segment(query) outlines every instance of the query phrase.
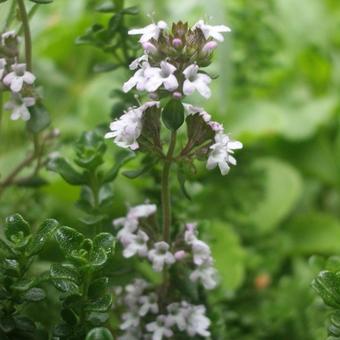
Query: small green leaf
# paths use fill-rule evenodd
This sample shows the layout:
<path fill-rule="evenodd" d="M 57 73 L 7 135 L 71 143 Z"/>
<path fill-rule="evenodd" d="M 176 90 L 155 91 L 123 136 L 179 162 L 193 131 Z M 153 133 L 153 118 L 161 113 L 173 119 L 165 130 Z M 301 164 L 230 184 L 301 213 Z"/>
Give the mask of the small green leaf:
<path fill-rule="evenodd" d="M 138 6 L 131 6 L 133 7 L 129 7 L 122 10 L 121 13 L 131 15 L 137 15 L 139 12 Z"/>
<path fill-rule="evenodd" d="M 78 285 L 79 279 L 79 275 L 75 268 L 75 267 L 68 266 L 57 264 L 52 264 L 50 270 L 50 276 L 55 287 L 61 291 L 64 292 L 71 294 L 72 293 L 77 293 L 79 289 Z"/>
<path fill-rule="evenodd" d="M 67 339 L 72 333 L 72 327 L 69 325 L 65 323 L 61 323 L 54 328 L 53 333 L 54 336 L 59 337 L 65 338 Z"/>
<path fill-rule="evenodd" d="M 5 225 L 5 234 L 8 240 L 14 243 L 18 243 L 19 241 L 21 242 L 25 237 L 29 235 L 31 231 L 28 222 L 24 220 L 22 216 L 18 214 L 14 214 L 6 218 Z"/>
<path fill-rule="evenodd" d="M 36 329 L 35 323 L 29 318 L 25 316 L 21 315 L 16 315 L 15 317 L 14 315 L 14 320 L 16 328 L 22 331 L 31 333 L 35 331 Z"/>
<path fill-rule="evenodd" d="M 328 271 L 323 271 L 312 281 L 312 287 L 314 288 L 324 301 L 324 303 L 332 307 L 340 309 L 340 276 L 335 273 Z"/>
<path fill-rule="evenodd" d="M 92 298 L 97 298 L 103 295 L 107 289 L 109 284 L 109 278 L 107 277 L 102 277 L 93 281 L 89 287 L 89 296 Z"/>
<path fill-rule="evenodd" d="M 142 168 L 135 170 L 130 170 L 122 172 L 123 175 L 131 179 L 134 179 L 146 173 L 151 170 L 154 166 L 154 165 L 158 163 L 158 159 L 155 159 L 151 158 L 147 160 Z"/>
<path fill-rule="evenodd" d="M 57 241 L 59 245 L 59 246 L 64 253 L 68 255 L 71 255 L 72 251 L 77 250 L 80 248 L 84 238 L 83 234 L 79 233 L 79 232 L 72 228 L 66 227 L 62 227 L 57 230 L 57 231 L 55 235 Z"/>
<path fill-rule="evenodd" d="M 87 335 L 85 340 L 114 340 L 114 339 L 111 333 L 107 328 L 101 327 L 96 327 L 98 328 L 93 328 Z"/>
<path fill-rule="evenodd" d="M 105 175 L 103 181 L 104 183 L 111 182 L 116 178 L 122 166 L 135 157 L 135 153 L 128 151 L 124 150 L 117 154 L 117 155 L 115 159 L 115 164 Z"/>
<path fill-rule="evenodd" d="M 171 98 L 165 106 L 162 112 L 162 119 L 164 123 L 167 128 L 173 131 L 175 131 L 180 128 L 184 121 L 184 107 L 180 100 L 178 100 Z"/>
<path fill-rule="evenodd" d="M 112 296 L 111 294 L 107 294 L 91 302 L 85 306 L 85 310 L 87 311 L 100 312 L 104 312 L 108 311 L 111 306 L 112 302 Z"/>
<path fill-rule="evenodd" d="M 52 159 L 48 162 L 47 167 L 50 171 L 56 172 L 68 183 L 72 185 L 81 185 L 86 183 L 86 181 L 83 176 L 82 174 L 81 174 L 72 167 L 67 160 L 61 157 L 57 157 Z"/>
<path fill-rule="evenodd" d="M 41 251 L 46 242 L 52 235 L 57 229 L 59 226 L 59 222 L 53 219 L 48 219 L 42 224 L 38 230 L 32 237 L 27 247 L 26 252 L 29 256 L 35 255 Z"/>
<path fill-rule="evenodd" d="M 29 0 L 32 2 L 39 4 L 48 4 L 53 2 L 55 0 Z"/>
<path fill-rule="evenodd" d="M 13 289 L 19 291 L 26 291 L 34 286 L 34 282 L 33 280 L 23 279 L 23 280 L 16 282 L 10 287 Z"/>
<path fill-rule="evenodd" d="M 94 249 L 92 253 L 91 254 L 89 261 L 91 262 L 92 266 L 98 267 L 104 265 L 108 258 L 106 253 L 104 249 L 102 248 L 98 248 L 100 249 Z"/>
<path fill-rule="evenodd" d="M 93 325 L 96 326 L 98 326 L 104 323 L 108 320 L 109 316 L 109 314 L 108 313 L 98 312 L 91 312 L 87 317 L 86 319 Z"/>
<path fill-rule="evenodd" d="M 93 242 L 94 246 L 94 250 L 97 250 L 101 248 L 108 254 L 110 254 L 112 253 L 115 246 L 115 239 L 113 235 L 109 233 L 99 233 L 95 238 Z"/>
<path fill-rule="evenodd" d="M 22 296 L 24 300 L 32 302 L 37 302 L 42 300 L 45 299 L 46 295 L 43 289 L 34 287 L 30 289 L 26 292 Z"/>
<path fill-rule="evenodd" d="M 15 254 L 15 253 L 9 245 L 7 245 L 7 243 L 0 239 L 0 258 L 10 258 L 16 255 Z"/>
<path fill-rule="evenodd" d="M 47 128 L 50 124 L 51 122 L 49 113 L 44 106 L 41 103 L 36 105 L 29 108 L 28 107 L 31 116 L 29 120 L 27 122 L 27 127 L 28 131 L 35 134 L 40 132 Z"/>

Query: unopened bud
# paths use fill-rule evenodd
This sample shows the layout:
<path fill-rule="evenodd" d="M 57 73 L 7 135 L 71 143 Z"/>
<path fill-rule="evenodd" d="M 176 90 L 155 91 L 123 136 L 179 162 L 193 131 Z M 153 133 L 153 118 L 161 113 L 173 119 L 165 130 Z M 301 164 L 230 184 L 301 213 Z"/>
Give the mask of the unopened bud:
<path fill-rule="evenodd" d="M 210 41 L 208 42 L 203 46 L 202 51 L 204 53 L 211 53 L 218 45 L 216 41 Z"/>
<path fill-rule="evenodd" d="M 181 251 L 177 251 L 174 255 L 175 259 L 178 261 L 182 260 L 183 259 L 187 256 L 187 253 L 183 250 L 179 250 Z"/>
<path fill-rule="evenodd" d="M 142 44 L 144 51 L 148 54 L 155 54 L 157 53 L 157 49 L 155 45 L 149 42 L 145 42 Z"/>
<path fill-rule="evenodd" d="M 182 93 L 177 91 L 172 94 L 172 95 L 174 99 L 181 99 L 183 95 L 182 94 Z"/>
<path fill-rule="evenodd" d="M 183 43 L 181 39 L 177 38 L 174 38 L 172 42 L 172 44 L 175 48 L 179 48 L 181 47 Z"/>

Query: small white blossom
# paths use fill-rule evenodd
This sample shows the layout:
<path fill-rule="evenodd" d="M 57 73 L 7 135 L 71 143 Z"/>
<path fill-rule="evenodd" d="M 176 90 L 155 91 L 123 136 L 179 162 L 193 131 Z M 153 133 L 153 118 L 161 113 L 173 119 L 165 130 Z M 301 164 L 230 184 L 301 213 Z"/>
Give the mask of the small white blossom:
<path fill-rule="evenodd" d="M 131 235 L 129 240 L 127 243 L 123 252 L 123 256 L 127 258 L 131 257 L 137 254 L 142 257 L 146 256 L 148 252 L 147 242 L 149 238 L 146 233 L 140 230 L 139 229 L 136 235 Z"/>
<path fill-rule="evenodd" d="M 127 93 L 128 92 L 134 87 L 136 87 L 138 91 L 144 91 L 146 86 L 147 78 L 145 74 L 146 70 L 147 70 L 151 67 L 150 66 L 148 62 L 142 62 L 141 68 L 137 70 L 133 76 L 126 82 L 123 85 L 123 92 Z M 133 62 L 132 65 L 130 64 L 131 67 L 135 67 L 135 62 Z"/>
<path fill-rule="evenodd" d="M 143 48 L 145 53 L 150 54 L 155 54 L 157 53 L 157 49 L 155 45 L 150 42 L 146 42 L 142 44 Z"/>
<path fill-rule="evenodd" d="M 192 246 L 193 260 L 194 264 L 199 266 L 201 265 L 211 258 L 211 251 L 209 246 L 204 242 L 200 240 L 194 240 L 192 244 Z"/>
<path fill-rule="evenodd" d="M 160 68 L 156 67 L 151 67 L 145 70 L 145 75 L 147 79 L 146 83 L 145 88 L 148 92 L 153 92 L 157 90 L 160 86 L 164 85 L 164 88 L 169 91 L 173 91 L 178 88 L 178 83 L 177 79 L 174 74 L 176 67 L 165 61 L 161 61 Z"/>
<path fill-rule="evenodd" d="M 197 267 L 190 275 L 190 280 L 194 282 L 200 282 L 206 289 L 210 290 L 215 288 L 217 284 L 216 274 L 217 276 L 217 274 L 215 269 L 210 262 L 209 260 L 207 263 L 202 264 L 202 265 Z"/>
<path fill-rule="evenodd" d="M 137 311 L 129 311 L 125 313 L 123 313 L 122 317 L 123 321 L 120 325 L 120 329 L 123 330 L 127 330 L 131 328 L 135 328 L 138 326 L 139 326 L 140 321 L 140 317 Z"/>
<path fill-rule="evenodd" d="M 148 255 L 149 259 L 152 263 L 153 269 L 157 272 L 159 272 L 163 270 L 165 264 L 170 265 L 174 263 L 175 261 L 174 255 L 170 252 L 169 251 L 169 244 L 163 241 L 154 244 L 154 249 L 150 250 Z"/>
<path fill-rule="evenodd" d="M 148 61 L 148 56 L 145 54 L 140 57 L 136 59 L 130 63 L 129 68 L 131 70 L 135 70 L 140 66 L 141 66 L 143 62 Z"/>
<path fill-rule="evenodd" d="M 164 315 L 161 315 L 157 317 L 156 321 L 146 324 L 146 328 L 148 332 L 153 333 L 152 338 L 152 340 L 161 340 L 164 338 L 168 338 L 172 336 L 173 335 L 173 331 L 171 330 L 168 317 Z"/>
<path fill-rule="evenodd" d="M 0 58 L 0 81 L 3 77 L 5 72 L 5 67 L 7 64 L 6 59 L 4 58 Z"/>
<path fill-rule="evenodd" d="M 154 23 L 147 26 L 143 28 L 129 30 L 128 34 L 131 35 L 142 35 L 139 41 L 142 43 L 144 43 L 152 39 L 158 40 L 158 39 L 160 35 L 161 31 L 167 28 L 167 24 L 163 21 L 160 21 L 156 24 Z"/>
<path fill-rule="evenodd" d="M 4 78 L 3 81 L 5 85 L 10 87 L 10 89 L 14 92 L 20 92 L 22 88 L 24 83 L 29 84 L 29 85 L 33 84 L 36 78 L 35 77 L 31 72 L 26 71 L 26 64 L 14 64 L 10 67 L 12 68 L 12 72 L 8 73 Z"/>
<path fill-rule="evenodd" d="M 144 316 L 149 313 L 151 312 L 152 313 L 157 314 L 159 310 L 157 299 L 157 294 L 153 293 L 148 294 L 150 295 L 144 295 L 140 297 L 139 302 L 140 303 L 139 314 L 140 316 Z"/>
<path fill-rule="evenodd" d="M 211 91 L 208 85 L 211 81 L 211 78 L 207 75 L 203 73 L 198 73 L 199 69 L 198 65 L 194 64 L 193 64 L 189 66 L 183 71 L 183 73 L 186 79 L 184 82 L 183 87 L 183 93 L 186 95 L 191 95 L 196 89 L 203 97 L 208 98 L 211 96 Z"/>
<path fill-rule="evenodd" d="M 25 121 L 29 120 L 30 118 L 30 113 L 28 109 L 28 107 L 30 107 L 34 106 L 36 101 L 34 97 L 22 97 L 18 94 L 17 93 L 13 93 L 10 101 L 5 104 L 4 106 L 5 110 L 12 111 L 11 115 L 11 119 L 13 120 L 17 120 L 21 118 Z"/>
<path fill-rule="evenodd" d="M 106 133 L 105 138 L 114 138 L 114 142 L 119 146 L 125 148 L 129 148 L 132 150 L 138 149 L 139 145 L 137 141 L 142 131 L 142 118 L 144 111 L 148 108 L 152 106 L 159 105 L 159 102 L 148 102 L 140 107 L 136 108 L 131 108 L 126 112 L 118 119 L 114 121 L 110 124 L 110 128 L 111 132 Z"/>
<path fill-rule="evenodd" d="M 113 221 L 115 226 L 123 225 L 123 227 L 117 234 L 117 239 L 125 246 L 126 246 L 130 243 L 132 238 L 133 238 L 134 234 L 138 227 L 138 220 L 134 219 L 120 218 Z"/>
<path fill-rule="evenodd" d="M 233 154 L 234 150 L 243 148 L 242 143 L 230 139 L 229 136 L 221 132 L 220 132 L 215 135 L 215 143 L 210 146 L 210 151 L 207 163 L 207 169 L 211 170 L 218 166 L 220 170 L 222 175 L 226 175 L 229 172 L 230 168 L 229 164 L 236 165 L 236 159 L 230 154 Z"/>
<path fill-rule="evenodd" d="M 186 333 L 187 331 L 188 335 L 192 337 L 196 335 L 199 335 L 203 337 L 209 337 L 210 333 L 208 329 L 211 323 L 209 319 L 206 317 L 205 313 L 206 311 L 204 306 L 202 305 L 198 305 L 200 306 L 191 306 L 191 307 L 187 316 Z"/>
<path fill-rule="evenodd" d="M 157 209 L 156 205 L 154 204 L 143 204 L 130 208 L 127 217 L 130 218 L 146 218 L 155 213 Z"/>
<path fill-rule="evenodd" d="M 224 41 L 224 36 L 220 33 L 231 32 L 230 28 L 224 25 L 218 25 L 214 26 L 206 24 L 205 24 L 203 20 L 199 20 L 193 27 L 193 28 L 197 28 L 201 30 L 205 38 L 206 39 L 207 39 L 211 37 L 216 40 L 219 41 Z"/>
<path fill-rule="evenodd" d="M 186 226 L 186 230 L 184 235 L 184 239 L 186 243 L 190 245 L 195 241 L 197 240 L 197 224 L 195 223 L 187 223 Z"/>
<path fill-rule="evenodd" d="M 17 36 L 15 31 L 7 31 L 9 32 L 4 32 L 1 36 L 1 44 L 5 44 L 6 40 L 10 38 L 16 38 Z"/>
<path fill-rule="evenodd" d="M 186 327 L 186 319 L 188 312 L 187 307 L 185 303 L 179 304 L 181 303 L 172 303 L 167 307 L 169 322 L 172 324 L 177 326 L 177 327 L 180 331 L 184 331 Z"/>

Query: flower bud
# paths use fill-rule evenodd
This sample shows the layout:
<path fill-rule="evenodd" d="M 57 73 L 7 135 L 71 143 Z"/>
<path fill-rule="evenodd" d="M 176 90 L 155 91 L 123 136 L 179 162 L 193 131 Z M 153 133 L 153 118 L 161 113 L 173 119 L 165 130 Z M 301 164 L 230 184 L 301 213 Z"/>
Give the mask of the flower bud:
<path fill-rule="evenodd" d="M 149 42 L 145 42 L 142 44 L 144 51 L 148 54 L 155 54 L 157 53 L 157 49 L 155 45 Z"/>
<path fill-rule="evenodd" d="M 204 46 L 203 45 L 202 52 L 207 54 L 212 52 L 218 45 L 216 41 L 211 41 L 207 42 Z"/>
<path fill-rule="evenodd" d="M 172 42 L 173 47 L 177 48 L 176 49 L 181 47 L 183 44 L 182 40 L 178 38 L 174 38 Z"/>
<path fill-rule="evenodd" d="M 174 255 L 175 259 L 178 261 L 183 260 L 187 255 L 187 253 L 183 250 L 179 250 L 181 251 L 177 251 Z"/>
<path fill-rule="evenodd" d="M 183 96 L 181 92 L 177 91 L 172 94 L 173 98 L 178 100 L 182 98 L 182 96 Z"/>

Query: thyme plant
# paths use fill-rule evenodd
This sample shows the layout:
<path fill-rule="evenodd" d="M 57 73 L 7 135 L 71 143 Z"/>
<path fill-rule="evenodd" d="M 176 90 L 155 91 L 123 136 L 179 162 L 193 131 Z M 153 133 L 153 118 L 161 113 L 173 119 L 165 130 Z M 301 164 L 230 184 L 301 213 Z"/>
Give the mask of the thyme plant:
<path fill-rule="evenodd" d="M 209 245 L 199 239 L 199 224 L 178 219 L 172 212 L 171 187 L 171 177 L 175 168 L 180 175 L 182 188 L 190 172 L 183 171 L 184 168 L 194 171 L 197 161 L 205 161 L 208 170 L 218 167 L 222 175 L 227 175 L 231 165 L 237 164 L 233 154 L 234 150 L 242 148 L 242 144 L 232 139 L 226 134 L 222 125 L 214 120 L 203 108 L 187 103 L 185 99 L 196 91 L 206 99 L 212 94 L 209 85 L 212 79 L 204 69 L 211 63 L 214 49 L 224 40 L 222 33 L 229 32 L 229 28 L 223 25 L 212 26 L 200 20 L 190 29 L 187 23 L 180 22 L 174 23 L 170 29 L 164 21 L 153 23 L 141 29 L 133 29 L 128 32 L 132 35 L 141 35 L 140 42 L 144 51 L 143 55 L 132 62 L 129 68 L 136 73 L 123 85 L 123 91 L 128 92 L 135 88 L 149 98 L 138 107 L 132 107 L 112 123 L 105 138 L 112 138 L 118 146 L 144 154 L 143 164 L 149 169 L 161 165 L 161 208 L 149 202 L 130 208 L 126 216 L 115 220 L 114 225 L 118 231 L 117 238 L 123 246 L 123 255 L 127 258 L 137 256 L 149 262 L 155 272 L 162 274 L 161 283 L 156 285 L 141 278 L 137 278 L 125 287 L 116 287 L 116 305 L 123 309 L 121 326 L 122 334 L 118 339 L 139 339 L 147 333 L 154 340 L 166 338 L 210 337 L 210 321 L 201 299 L 205 290 L 214 289 L 218 283 L 217 274 Z M 181 288 L 179 281 L 190 287 L 192 294 L 185 293 Z"/>

